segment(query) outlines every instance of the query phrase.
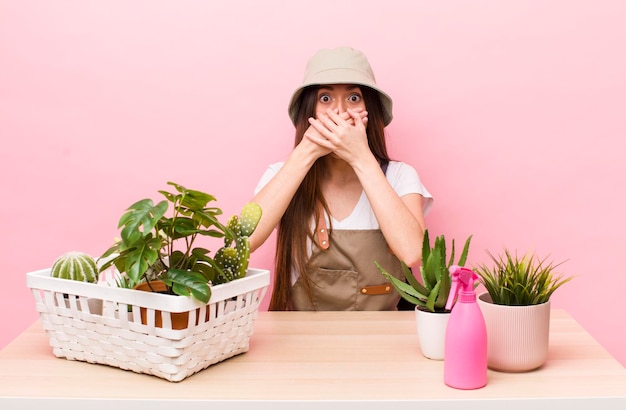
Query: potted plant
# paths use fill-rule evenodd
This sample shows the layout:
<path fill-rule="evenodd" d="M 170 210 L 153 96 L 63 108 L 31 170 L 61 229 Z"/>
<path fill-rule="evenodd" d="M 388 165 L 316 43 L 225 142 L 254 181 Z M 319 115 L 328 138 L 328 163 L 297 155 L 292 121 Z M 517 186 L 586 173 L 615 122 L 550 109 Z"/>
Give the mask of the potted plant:
<path fill-rule="evenodd" d="M 378 269 L 390 282 L 403 299 L 415 306 L 417 329 L 421 350 L 425 357 L 436 360 L 442 360 L 444 352 L 445 330 L 450 311 L 445 308 L 451 285 L 451 279 L 449 269 L 452 265 L 463 266 L 466 262 L 472 235 L 466 239 L 462 252 L 457 262 L 455 264 L 455 240 L 451 240 L 450 257 L 447 256 L 446 240 L 444 234 L 437 237 L 431 246 L 428 230 L 425 230 L 422 245 L 421 264 L 419 268 L 421 283 L 414 275 L 411 269 L 401 260 L 401 266 L 407 282 L 397 279 L 376 262 Z"/>
<path fill-rule="evenodd" d="M 256 227 L 261 215 L 260 206 L 252 203 L 244 205 L 240 216 L 231 216 L 226 224 L 219 223 L 220 208 L 210 206 L 214 196 L 170 182 L 176 192 L 158 191 L 166 198 L 155 205 L 150 199 L 138 201 L 126 210 L 120 219 L 121 239 L 108 248 L 97 261 L 99 281 L 67 280 L 72 265 L 66 263 L 27 274 L 27 284 L 31 289 L 55 356 L 112 366 L 177 382 L 214 364 L 248 351 L 259 307 L 270 282 L 269 270 L 249 268 L 249 236 Z M 135 290 L 138 284 L 147 283 L 156 291 L 151 279 L 161 280 L 165 294 Z M 217 240 L 220 247 L 214 254 L 200 244 L 202 236 L 211 241 Z M 102 303 L 102 312 L 94 313 L 85 302 L 94 298 Z M 186 318 L 180 326 L 173 319 L 181 314 Z M 84 264 L 90 258 L 79 255 L 77 263 Z M 70 253 L 63 257 L 62 263 L 77 255 Z"/>
<path fill-rule="evenodd" d="M 488 334 L 488 364 L 491 369 L 508 372 L 520 372 L 533 370 L 544 364 L 548 356 L 550 313 L 550 298 L 558 288 L 573 278 L 556 273 L 556 268 L 564 262 L 555 263 L 545 258 L 539 258 L 533 253 L 527 253 L 520 257 L 505 249 L 502 255 L 496 256 L 488 252 L 492 263 L 478 265 L 474 269 L 486 291 L 478 296 L 478 302 L 484 315 Z"/>
<path fill-rule="evenodd" d="M 119 286 L 182 296 L 191 296 L 205 304 L 209 302 L 211 295 L 211 286 L 229 282 L 244 276 L 248 268 L 250 253 L 249 237 L 256 228 L 262 212 L 258 204 L 248 203 L 242 208 L 241 217 L 232 215 L 225 226 L 216 218 L 223 213 L 220 208 L 208 206 L 215 198 L 210 194 L 186 188 L 173 182 L 167 182 L 178 192 L 158 191 L 166 198 L 156 204 L 150 199 L 143 199 L 130 206 L 120 218 L 121 238 L 102 254 L 100 272 L 104 271 L 113 265 L 121 276 L 117 278 Z M 211 256 L 209 250 L 198 245 L 198 239 L 203 236 L 224 239 L 224 245 Z M 178 315 L 177 327 L 186 325 L 187 314 Z M 157 326 L 160 327 L 161 319 L 157 313 Z M 171 213 L 167 214 L 171 204 Z"/>
<path fill-rule="evenodd" d="M 50 273 L 51 277 L 90 283 L 98 283 L 99 271 L 96 260 L 90 255 L 81 251 L 71 251 L 65 253 L 57 258 L 53 263 L 50 269 Z M 91 313 L 98 314 L 102 313 L 102 300 L 95 298 L 87 298 L 87 311 Z M 68 294 L 64 292 L 63 296 L 66 308 L 70 306 L 70 298 Z M 82 305 L 78 304 L 78 309 L 82 309 Z"/>
<path fill-rule="evenodd" d="M 250 252 L 249 235 L 254 231 L 261 216 L 261 208 L 256 204 L 245 204 L 240 216 L 232 216 L 224 226 L 217 218 L 223 211 L 210 205 L 214 196 L 169 182 L 176 192 L 158 191 L 166 198 L 155 205 L 149 198 L 136 202 L 120 217 L 121 239 L 104 252 L 98 260 L 98 281 L 67 280 L 65 269 L 60 269 L 56 278 L 50 268 L 27 273 L 27 286 L 31 288 L 39 314 L 55 356 L 116 367 L 122 369 L 156 376 L 174 382 L 180 381 L 214 364 L 248 351 L 260 304 L 270 283 L 270 270 L 248 268 Z M 135 286 L 151 279 L 163 280 L 165 294 L 135 290 Z M 214 254 L 200 244 L 200 237 L 225 242 Z M 102 304 L 102 312 L 93 313 L 86 302 L 97 298 Z M 174 317 L 181 314 L 188 318 L 179 327 Z M 158 312 L 163 323 L 157 323 Z"/>

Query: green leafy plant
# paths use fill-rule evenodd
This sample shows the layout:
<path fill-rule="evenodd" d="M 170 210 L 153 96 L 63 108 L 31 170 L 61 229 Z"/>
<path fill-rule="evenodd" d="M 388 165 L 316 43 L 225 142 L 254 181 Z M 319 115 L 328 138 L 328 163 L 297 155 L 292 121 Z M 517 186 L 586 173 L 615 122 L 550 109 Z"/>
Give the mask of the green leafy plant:
<path fill-rule="evenodd" d="M 119 285 L 131 288 L 144 281 L 161 280 L 167 285 L 168 293 L 186 296 L 192 296 L 205 303 L 209 301 L 211 294 L 210 286 L 230 281 L 245 276 L 250 256 L 249 236 L 253 233 L 261 217 L 261 207 L 256 203 L 247 203 L 242 210 L 241 217 L 233 215 L 224 226 L 217 218 L 223 213 L 220 208 L 208 206 L 216 199 L 210 194 L 186 188 L 173 182 L 167 182 L 178 192 L 157 191 L 166 198 L 156 204 L 150 199 L 143 199 L 130 206 L 120 218 L 118 226 L 121 230 L 121 239 L 104 252 L 100 258 L 103 262 L 100 268 L 100 273 L 113 265 L 123 276 L 117 280 Z M 212 257 L 209 250 L 195 244 L 200 236 L 224 239 L 224 245 Z M 171 215 L 165 215 L 170 208 Z"/>
<path fill-rule="evenodd" d="M 449 312 L 445 308 L 451 285 L 451 279 L 449 269 L 452 265 L 463 266 L 466 262 L 472 235 L 467 238 L 459 260 L 454 264 L 455 252 L 455 241 L 452 239 L 449 259 L 447 261 L 446 242 L 444 235 L 436 237 L 433 246 L 431 246 L 428 230 L 425 230 L 422 246 L 422 260 L 420 268 L 421 283 L 414 275 L 412 270 L 401 260 L 402 269 L 407 282 L 397 279 L 376 262 L 375 263 L 380 272 L 387 278 L 403 299 L 430 312 Z"/>
<path fill-rule="evenodd" d="M 503 254 L 496 256 L 488 252 L 494 265 L 480 264 L 474 269 L 492 299 L 495 304 L 511 306 L 525 306 L 541 304 L 547 302 L 555 291 L 561 286 L 572 279 L 561 274 L 555 274 L 555 269 L 564 262 L 556 264 L 546 258 L 540 259 L 534 254 L 528 253 L 521 257 L 513 256 L 509 250 L 505 249 Z"/>

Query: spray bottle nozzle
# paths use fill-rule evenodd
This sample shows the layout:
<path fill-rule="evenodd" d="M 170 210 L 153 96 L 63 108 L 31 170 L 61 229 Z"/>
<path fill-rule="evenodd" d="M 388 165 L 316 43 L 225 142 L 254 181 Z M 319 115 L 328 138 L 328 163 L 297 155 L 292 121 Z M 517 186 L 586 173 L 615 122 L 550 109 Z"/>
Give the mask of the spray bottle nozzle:
<path fill-rule="evenodd" d="M 474 292 L 474 282 L 478 279 L 478 275 L 470 269 L 461 266 L 453 265 L 449 269 L 452 280 L 451 287 L 445 309 L 450 311 L 459 291 L 464 292 Z"/>

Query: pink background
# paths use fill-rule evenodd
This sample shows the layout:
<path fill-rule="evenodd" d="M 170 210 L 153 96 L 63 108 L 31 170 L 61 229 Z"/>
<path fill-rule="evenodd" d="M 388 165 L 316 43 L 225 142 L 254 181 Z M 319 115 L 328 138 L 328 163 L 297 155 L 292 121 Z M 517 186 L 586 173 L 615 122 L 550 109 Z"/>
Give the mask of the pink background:
<path fill-rule="evenodd" d="M 394 98 L 394 119 L 387 132 L 393 157 L 414 164 L 436 201 L 426 221 L 431 231 L 461 241 L 474 234 L 469 261 L 473 264 L 489 260 L 485 251 L 498 253 L 506 246 L 521 253 L 530 249 L 558 261 L 566 260 L 562 271 L 577 277 L 554 294 L 553 307 L 566 309 L 620 362 L 626 365 L 626 275 L 623 263 L 626 232 L 624 142 L 626 135 L 626 1 L 336 1 L 64 1 L 0 0 L 0 183 L 1 261 L 0 312 L 1 348 L 37 319 L 33 299 L 25 283 L 25 272 L 47 267 L 65 251 L 82 250 L 99 256 L 118 234 L 117 222 L 125 207 L 144 196 L 158 199 L 156 191 L 172 181 L 214 194 L 225 214 L 236 213 L 249 198 L 267 163 L 283 159 L 291 148 L 293 131 L 285 110 L 292 91 L 300 81 L 307 58 L 319 48 L 349 44 L 367 53 L 380 85 Z M 274 237 L 253 255 L 252 266 L 272 269 Z"/>

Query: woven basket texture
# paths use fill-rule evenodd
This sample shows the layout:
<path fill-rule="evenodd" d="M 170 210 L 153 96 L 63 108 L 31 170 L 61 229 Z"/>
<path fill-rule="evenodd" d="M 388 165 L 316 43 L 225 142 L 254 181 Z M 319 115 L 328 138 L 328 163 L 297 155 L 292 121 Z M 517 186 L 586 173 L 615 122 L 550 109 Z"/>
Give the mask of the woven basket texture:
<path fill-rule="evenodd" d="M 234 294 L 229 294 L 229 284 L 220 285 L 219 300 L 213 301 L 213 297 L 207 306 L 188 297 L 154 294 L 147 292 L 116 289 L 100 284 L 71 284 L 79 290 L 72 294 L 71 289 L 61 289 L 58 281 L 75 282 L 45 276 L 48 270 L 30 273 L 27 282 L 33 293 L 37 310 L 55 356 L 61 358 L 111 366 L 138 373 L 153 375 L 174 382 L 178 382 L 212 365 L 249 350 L 249 342 L 254 330 L 254 322 L 258 314 L 258 309 L 269 284 L 269 271 L 255 270 L 253 281 L 232 285 Z M 188 312 L 188 324 L 186 329 L 172 329 L 171 314 L 181 312 L 180 306 L 173 308 L 164 303 L 162 308 L 158 307 L 159 300 L 178 302 L 178 298 L 188 299 L 183 304 L 182 312 Z M 140 292 L 142 300 L 147 300 L 151 303 L 133 302 L 129 292 Z M 159 327 L 155 326 L 155 314 L 160 314 L 163 324 Z M 144 310 L 144 319 L 142 323 L 140 310 Z M 116 290 L 121 296 L 116 298 Z"/>

